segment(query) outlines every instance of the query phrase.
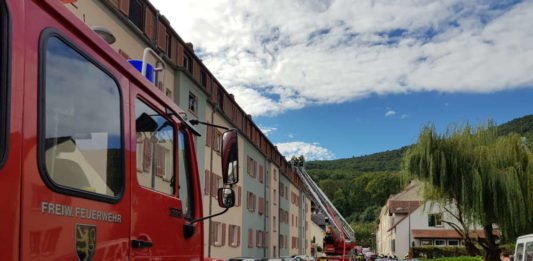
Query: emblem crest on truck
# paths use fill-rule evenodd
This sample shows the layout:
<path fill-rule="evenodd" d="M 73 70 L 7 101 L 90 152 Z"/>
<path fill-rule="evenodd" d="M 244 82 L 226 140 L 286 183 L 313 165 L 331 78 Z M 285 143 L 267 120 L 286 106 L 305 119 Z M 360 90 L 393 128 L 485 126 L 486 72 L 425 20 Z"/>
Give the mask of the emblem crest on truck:
<path fill-rule="evenodd" d="M 76 251 L 79 261 L 88 261 L 92 260 L 96 249 L 96 226 L 92 225 L 78 224 L 76 226 Z"/>

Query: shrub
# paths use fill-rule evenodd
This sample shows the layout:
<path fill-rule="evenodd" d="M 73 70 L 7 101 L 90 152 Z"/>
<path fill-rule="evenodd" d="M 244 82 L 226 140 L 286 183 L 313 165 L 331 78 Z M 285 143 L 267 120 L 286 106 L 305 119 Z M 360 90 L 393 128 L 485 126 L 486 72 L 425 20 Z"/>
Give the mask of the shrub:
<path fill-rule="evenodd" d="M 422 247 L 413 247 L 412 249 L 414 258 L 415 257 L 420 257 L 424 258 L 431 259 L 442 257 L 452 257 L 467 256 L 468 254 L 465 248 L 466 247 L 439 247 L 429 246 L 426 246 Z"/>
<path fill-rule="evenodd" d="M 431 259 L 431 261 L 483 261 L 483 258 L 478 256 L 474 257 L 468 256 L 461 256 L 457 257 L 440 257 L 442 258 Z"/>

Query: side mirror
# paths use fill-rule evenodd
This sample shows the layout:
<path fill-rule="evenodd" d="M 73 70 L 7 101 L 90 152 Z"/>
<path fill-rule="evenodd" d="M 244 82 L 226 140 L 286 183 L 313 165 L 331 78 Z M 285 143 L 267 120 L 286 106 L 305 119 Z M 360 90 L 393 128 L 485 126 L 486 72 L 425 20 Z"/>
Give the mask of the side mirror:
<path fill-rule="evenodd" d="M 222 153 L 222 165 L 223 183 L 226 185 L 232 185 L 238 183 L 239 179 L 238 168 L 238 132 L 236 129 L 232 129 L 225 132 L 223 136 Z"/>
<path fill-rule="evenodd" d="M 234 206 L 235 204 L 235 195 L 234 191 L 230 188 L 219 188 L 218 191 L 218 203 L 221 208 L 230 208 Z"/>

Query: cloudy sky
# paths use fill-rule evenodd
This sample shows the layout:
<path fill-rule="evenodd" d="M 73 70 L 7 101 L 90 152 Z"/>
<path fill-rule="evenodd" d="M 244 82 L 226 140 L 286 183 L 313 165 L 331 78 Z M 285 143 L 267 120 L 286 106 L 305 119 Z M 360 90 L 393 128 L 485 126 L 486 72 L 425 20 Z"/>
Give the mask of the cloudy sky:
<path fill-rule="evenodd" d="M 240 0 L 182 0 L 178 1 L 150 0 L 165 15 L 182 38 L 193 43 L 196 53 L 244 109 L 253 116 L 255 121 L 286 156 L 304 154 L 310 159 L 327 159 L 351 157 L 397 148 L 414 142 L 422 126 L 432 123 L 442 130 L 451 124 L 478 123 L 491 119 L 501 123 L 533 112 L 533 1 L 516 1 L 496 0 L 492 1 L 360 0 Z"/>

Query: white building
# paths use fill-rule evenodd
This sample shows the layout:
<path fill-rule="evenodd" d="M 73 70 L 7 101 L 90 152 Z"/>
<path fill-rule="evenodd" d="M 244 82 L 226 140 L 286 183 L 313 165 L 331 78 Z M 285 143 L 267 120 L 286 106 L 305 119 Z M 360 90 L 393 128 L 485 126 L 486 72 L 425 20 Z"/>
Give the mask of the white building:
<path fill-rule="evenodd" d="M 410 247 L 421 246 L 462 246 L 463 242 L 459 234 L 450 226 L 443 221 L 455 222 L 451 214 L 446 212 L 442 206 L 434 202 L 423 202 L 423 185 L 418 182 L 412 182 L 405 190 L 396 195 L 390 197 L 386 205 L 381 209 L 376 237 L 377 253 L 389 256 L 396 256 L 402 258 L 409 254 Z M 484 236 L 483 231 L 478 227 L 472 228 L 471 237 Z M 451 206 L 445 208 L 455 212 L 455 209 Z"/>

